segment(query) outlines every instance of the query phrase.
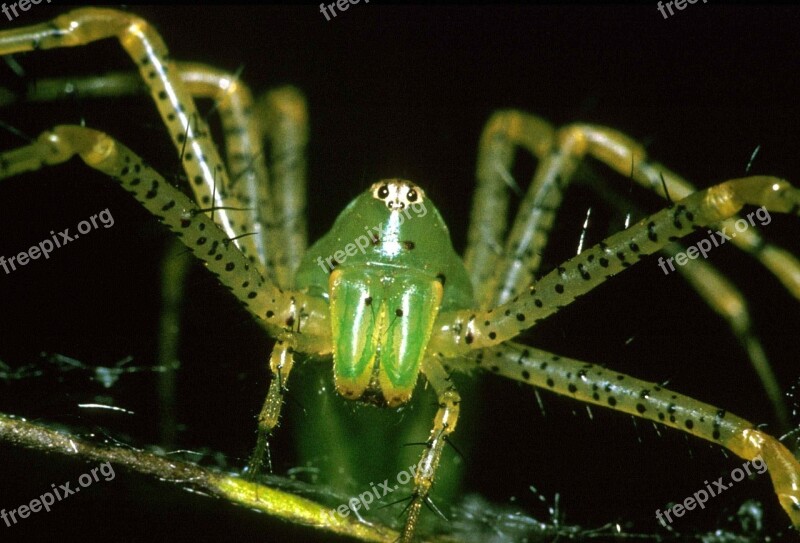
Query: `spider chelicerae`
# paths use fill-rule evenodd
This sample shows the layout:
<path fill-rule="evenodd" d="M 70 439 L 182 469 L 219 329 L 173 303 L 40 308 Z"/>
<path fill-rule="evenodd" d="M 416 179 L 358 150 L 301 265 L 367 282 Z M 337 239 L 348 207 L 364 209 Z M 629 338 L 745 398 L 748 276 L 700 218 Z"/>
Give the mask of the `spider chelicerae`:
<path fill-rule="evenodd" d="M 492 330 L 493 322 L 494 317 L 481 318 L 476 315 L 476 319 L 470 319 L 471 315 L 462 314 L 450 321 L 443 320 L 444 316 L 440 315 L 436 325 L 438 330 L 444 325 L 451 322 L 451 329 L 456 330 L 455 338 L 459 341 L 453 341 L 457 346 L 450 345 L 445 338 L 447 334 L 441 333 L 433 336 L 433 345 L 447 345 L 440 348 L 436 353 L 441 352 L 448 360 L 442 361 L 443 365 L 449 366 L 452 369 L 456 369 L 460 366 L 466 368 L 465 364 L 469 364 L 469 360 L 474 360 L 480 353 L 467 356 L 467 351 L 472 351 L 474 347 L 485 346 L 489 349 L 494 343 L 498 343 L 502 340 L 507 339 L 516 335 L 523 325 L 517 324 L 522 322 L 530 324 L 532 319 L 543 318 L 536 313 L 538 306 L 535 298 L 530 298 L 534 301 L 529 302 L 528 305 L 518 310 L 511 308 L 504 308 L 500 311 L 499 316 L 500 320 L 505 324 L 498 325 L 496 331 Z M 499 187 L 505 187 L 505 181 L 502 177 L 502 171 L 509 169 L 509 164 L 502 162 L 506 159 L 501 155 L 508 154 L 508 150 L 503 150 L 502 145 L 512 145 L 519 144 L 523 146 L 527 144 L 526 148 L 538 157 L 543 159 L 547 157 L 553 148 L 553 141 L 547 141 L 551 139 L 549 128 L 543 124 L 540 124 L 538 120 L 526 115 L 509 112 L 499 114 L 491 120 L 484 140 L 484 151 L 482 155 L 483 164 L 490 164 L 487 167 L 490 173 L 483 172 L 479 178 L 489 186 L 484 190 L 490 193 L 499 191 Z M 289 333 L 285 341 L 290 342 L 294 341 L 299 343 L 292 347 L 286 347 L 286 352 L 293 350 L 301 352 L 310 352 L 318 354 L 330 352 L 330 347 L 321 347 L 314 343 L 314 337 L 323 338 L 320 342 L 325 343 L 329 334 L 326 330 L 325 315 L 326 309 L 317 301 L 311 300 L 304 304 L 296 304 L 297 309 L 293 311 L 288 301 L 290 298 L 283 298 L 287 305 L 279 304 L 280 308 L 274 309 L 260 308 L 255 311 L 259 317 L 274 318 L 279 314 L 282 318 L 283 325 L 271 327 L 270 330 L 278 336 L 285 333 Z M 682 189 L 676 177 L 671 176 L 667 170 L 647 163 L 644 159 L 644 154 L 639 151 L 632 142 L 629 142 L 620 136 L 620 141 L 622 141 L 632 149 L 636 149 L 636 151 L 620 157 L 615 164 L 611 164 L 622 173 L 629 175 L 631 168 L 636 168 L 634 178 L 638 175 L 644 180 L 644 184 L 657 191 L 662 188 L 661 179 L 662 174 L 665 178 L 665 183 L 669 189 L 668 191 L 671 197 L 677 200 L 682 194 Z M 170 132 L 176 141 L 176 145 L 184 158 L 184 162 L 187 166 L 187 174 L 191 182 L 198 178 L 199 172 L 203 168 L 192 170 L 191 168 L 198 163 L 192 158 L 196 156 L 197 152 L 192 153 L 192 149 L 195 144 L 201 146 L 203 145 L 202 140 L 203 126 L 198 116 L 194 115 L 192 111 L 185 106 L 184 116 L 173 114 L 174 118 L 170 120 L 170 112 L 168 107 L 163 108 L 163 112 L 167 123 L 173 123 L 173 126 L 178 126 L 174 124 L 182 119 L 186 122 L 181 127 L 184 131 L 182 135 L 179 130 L 170 129 Z M 479 242 L 471 247 L 472 255 L 472 260 L 469 255 L 467 258 L 467 267 L 470 271 L 472 279 L 472 283 L 481 286 L 480 291 L 485 293 L 492 292 L 493 289 L 486 287 L 489 283 L 486 279 L 490 270 L 496 265 L 502 270 L 502 265 L 491 262 L 486 262 L 483 264 L 475 264 L 486 258 L 491 261 L 496 260 L 496 256 L 480 256 L 482 246 L 484 252 L 494 253 L 494 247 L 498 244 L 503 245 L 503 237 L 501 232 L 496 231 L 493 233 L 482 228 L 481 227 L 475 237 Z M 228 198 L 232 196 L 233 189 L 230 181 L 226 182 L 223 178 L 222 173 L 215 173 L 215 168 L 213 167 L 207 171 L 208 174 L 202 184 L 195 190 L 206 192 L 199 192 L 197 197 L 200 202 L 202 207 L 207 207 L 213 205 L 219 208 L 224 207 L 252 208 L 253 199 L 248 200 L 248 194 L 240 194 L 238 203 L 235 199 L 233 205 Z M 296 207 L 281 207 L 276 210 L 258 210 L 259 217 L 263 223 L 267 225 L 280 224 L 276 230 L 282 234 L 277 235 L 274 242 L 264 243 L 264 246 L 272 250 L 284 243 L 286 248 L 291 249 L 295 249 L 299 247 L 304 247 L 302 243 L 287 241 L 293 236 L 297 238 L 298 234 L 302 235 L 302 228 L 298 227 L 299 222 L 293 223 L 280 220 L 281 214 L 293 218 L 295 217 L 294 210 L 299 209 L 303 206 L 296 201 L 288 204 Z M 538 360 L 535 368 L 532 360 L 530 361 L 531 367 L 527 367 L 528 359 L 520 359 L 521 351 L 517 350 L 512 354 L 513 348 L 507 352 L 494 350 L 490 352 L 482 353 L 492 357 L 497 351 L 504 355 L 499 358 L 512 360 L 517 366 L 509 364 L 506 369 L 500 364 L 494 364 L 498 367 L 498 372 L 507 374 L 512 377 L 527 381 L 535 377 L 536 367 L 542 372 L 541 366 L 544 360 Z M 281 117 L 282 122 L 284 119 L 290 127 L 276 126 L 271 127 L 276 130 L 285 130 L 290 133 L 295 130 L 297 125 L 292 123 L 292 111 L 296 113 L 298 100 L 292 94 L 290 90 L 284 93 L 274 93 L 269 97 L 274 102 L 270 104 L 268 99 L 264 104 L 267 116 L 276 114 L 273 112 L 278 111 L 286 117 Z M 234 228 L 227 228 L 227 232 L 229 236 L 234 238 L 251 232 L 255 230 L 254 223 L 251 224 L 247 222 L 247 217 L 243 218 L 230 210 L 216 209 L 208 215 L 213 215 L 214 221 L 220 221 L 225 229 L 225 221 L 234 221 Z M 272 278 L 279 284 L 286 286 L 291 284 L 289 277 L 291 274 L 286 271 L 299 265 L 299 259 L 302 253 L 302 249 L 294 255 L 278 255 L 273 260 L 280 261 L 285 258 L 284 265 L 273 266 L 261 274 L 266 278 Z M 297 172 L 294 170 L 285 174 L 280 171 L 283 166 L 280 160 L 273 158 L 273 167 L 279 172 L 277 175 L 273 174 L 273 181 L 276 185 L 275 193 L 279 195 L 288 195 L 286 200 L 292 200 L 296 195 L 295 191 L 300 190 L 298 184 L 292 182 L 292 174 Z M 504 299 L 509 299 L 520 293 L 525 294 L 523 287 L 527 287 L 530 277 L 524 274 L 519 278 L 514 280 L 515 287 L 510 289 L 510 293 L 502 293 L 484 294 L 482 299 L 475 301 L 479 306 L 488 307 L 495 304 Z M 253 305 L 252 299 L 260 299 L 259 296 L 269 296 L 259 292 L 251 291 L 245 292 L 241 290 L 243 285 L 248 282 L 252 284 L 248 277 L 240 278 L 237 274 L 236 281 L 229 281 L 225 284 L 233 289 L 243 298 L 243 302 L 249 304 Z M 573 296 L 570 293 L 569 284 L 565 281 L 563 286 L 565 287 L 563 293 L 556 290 L 561 283 L 556 282 L 553 286 L 553 293 L 545 293 L 549 296 L 553 297 L 553 303 L 548 303 L 546 299 L 541 299 L 542 308 L 552 308 L 556 305 L 566 305 L 566 302 L 562 303 L 558 301 L 558 296 Z M 241 262 L 234 262 L 233 270 L 228 270 L 225 268 L 215 270 L 213 261 L 211 265 L 212 270 L 219 274 L 224 283 L 226 281 L 225 277 L 233 272 L 235 276 L 243 266 L 251 266 L 251 270 L 246 270 L 251 273 L 255 273 L 251 271 L 259 265 L 251 260 L 248 264 L 247 260 L 241 260 Z M 570 390 L 570 385 L 569 380 L 579 375 L 581 379 L 585 378 L 590 379 L 592 375 L 580 375 L 580 369 L 573 373 L 573 377 L 567 378 L 562 375 L 561 391 L 571 395 L 575 395 L 580 396 L 581 392 L 578 388 L 579 382 L 573 385 L 576 390 Z M 157 197 L 162 197 L 162 189 L 169 193 L 169 187 L 165 186 L 165 182 L 154 188 L 152 184 L 145 188 L 149 189 L 141 194 L 145 204 L 153 200 Z M 256 237 L 242 237 L 237 240 L 239 246 L 246 250 L 251 257 L 257 255 L 259 244 L 250 240 Z M 246 171 L 248 174 L 252 168 L 251 161 L 246 157 L 238 164 L 230 164 L 230 169 L 231 177 L 235 178 L 237 172 Z M 537 206 L 537 209 L 544 210 L 538 215 L 532 213 L 531 217 L 538 221 L 539 226 L 545 233 L 548 229 L 547 221 L 549 213 L 546 213 L 548 205 L 543 206 Z M 588 274 L 591 277 L 596 277 L 597 272 L 587 269 L 585 263 L 582 271 L 576 266 L 574 270 L 565 265 L 564 269 L 564 273 L 570 273 L 574 272 L 578 276 L 582 277 Z M 629 245 L 634 242 L 632 238 L 625 238 L 624 245 L 628 247 L 627 251 L 642 254 L 646 252 L 651 252 L 650 248 L 644 249 L 645 243 L 636 243 L 639 250 L 634 249 Z M 356 238 L 356 231 L 344 234 L 339 231 L 334 231 L 334 236 L 341 236 L 342 245 L 341 250 L 345 250 L 346 246 L 351 240 Z M 407 194 L 407 185 L 399 182 L 390 181 L 384 184 L 388 187 L 392 188 L 393 193 L 400 194 L 400 193 Z M 273 144 L 278 150 L 274 152 L 276 156 L 280 156 L 280 147 L 284 142 L 295 141 L 290 139 L 295 136 L 284 134 L 273 141 Z M 522 253 L 520 262 L 525 262 L 523 269 L 535 268 L 538 265 L 525 259 L 535 260 L 535 255 L 526 255 L 524 249 L 520 248 Z M 620 402 L 617 396 L 605 394 L 600 398 L 600 402 L 609 405 L 612 399 L 616 402 L 618 407 L 622 407 L 624 402 Z M 187 216 L 184 212 L 181 216 L 175 215 L 181 221 L 190 220 L 194 224 L 196 218 L 198 224 L 204 224 L 201 215 L 193 215 Z M 172 91 L 156 90 L 157 103 L 164 104 L 164 100 L 168 100 Z M 603 263 L 603 260 L 609 260 L 613 261 L 613 259 L 606 259 L 598 254 L 596 257 L 596 261 L 599 266 L 598 270 L 600 274 L 611 273 L 611 271 L 604 272 L 601 270 L 606 268 Z M 412 255 L 422 243 L 414 239 L 402 239 L 398 238 L 395 243 L 410 242 L 414 243 L 414 248 L 411 252 Z M 424 372 L 426 375 L 430 373 L 429 377 L 432 385 L 436 388 L 436 369 L 433 367 Z M 80 140 L 83 137 L 75 134 L 91 134 L 88 131 L 79 129 L 70 131 L 71 138 Z M 277 405 L 275 400 L 283 388 L 278 384 L 272 386 L 276 392 L 272 397 L 274 401 L 270 404 L 273 408 Z M 568 175 L 562 174 L 560 181 L 552 180 L 555 184 L 548 184 L 548 187 L 557 187 L 562 182 L 566 182 Z M 547 286 L 547 277 L 544 277 L 536 287 L 539 293 Z M 439 452 L 437 446 L 430 449 L 430 457 L 431 461 L 435 461 Z M 538 382 L 545 388 L 549 387 L 546 375 L 541 375 Z M 411 518 L 413 518 L 413 513 L 418 507 L 424 496 L 420 494 L 415 502 L 412 512 Z M 452 361 L 448 359 L 454 358 L 448 355 L 459 353 L 458 349 L 465 349 L 463 359 L 460 355 Z M 482 198 L 479 192 L 478 201 L 488 206 L 487 202 L 491 202 L 493 198 Z M 688 417 L 681 418 L 676 416 L 677 423 L 685 425 L 689 421 Z M 615 137 L 619 136 L 613 132 L 609 132 L 598 136 L 600 140 L 607 136 Z M 288 378 L 286 367 L 285 365 L 278 373 L 284 378 Z M 120 164 L 119 168 L 113 172 L 118 176 L 122 175 L 123 170 L 125 166 Z M 219 238 L 216 241 L 227 248 L 233 246 L 226 243 L 224 239 Z M 553 191 L 558 192 L 561 191 L 551 188 L 547 188 L 551 193 L 550 198 L 560 199 L 558 195 L 553 196 Z M 373 223 L 365 224 L 359 225 L 357 230 L 359 235 L 365 226 L 371 226 Z M 512 367 L 519 367 L 520 360 L 527 366 L 523 369 L 511 370 Z M 442 434 L 441 432 L 442 428 L 433 430 L 432 438 Z M 631 404 L 628 405 L 629 411 L 637 410 L 641 407 L 637 405 Z M 206 157 L 211 157 L 213 152 L 209 150 L 205 150 L 201 153 Z M 238 152 L 233 148 L 229 148 L 229 157 L 233 157 Z M 395 308 L 394 318 L 407 318 L 411 315 L 398 315 Z M 213 244 L 210 235 L 201 245 Z M 754 205 L 760 205 L 767 202 L 760 200 L 750 201 Z M 449 274 L 449 266 L 442 275 L 445 275 L 444 285 L 447 286 L 446 278 Z M 164 92 L 167 97 L 159 101 L 158 92 Z M 199 133 L 201 140 L 196 143 L 193 140 L 193 136 Z M 491 224 L 493 219 L 478 222 L 477 224 Z M 275 179 L 283 179 L 285 183 L 285 188 L 280 188 L 281 181 L 275 181 Z M 197 235 L 197 238 L 192 238 L 194 242 L 199 243 L 203 236 Z M 505 277 L 505 276 L 512 277 L 507 272 L 499 271 L 500 276 Z M 570 137 L 570 131 L 565 131 L 560 134 L 564 137 Z M 211 230 L 212 226 L 209 222 L 206 231 L 216 233 L 216 231 Z M 178 229 L 182 227 L 182 222 L 176 222 L 174 226 Z M 497 137 L 498 141 L 492 141 L 492 134 L 500 134 Z M 640 395 L 643 389 L 634 387 L 632 388 Z M 291 154 L 289 152 L 289 158 L 284 157 L 288 163 L 292 163 Z M 213 161 L 209 161 L 216 166 L 222 164 L 221 161 Z M 591 250 L 584 251 L 585 257 L 591 256 Z M 169 205 L 169 201 L 160 202 L 162 207 Z M 165 213 L 160 209 L 154 209 L 155 214 Z M 339 268 L 343 271 L 347 269 L 346 262 Z M 643 239 L 650 241 L 654 241 L 649 239 L 651 232 L 647 232 L 648 235 Z M 233 97 L 233 93 L 228 88 L 223 94 L 229 93 Z M 188 104 L 189 100 L 180 99 L 182 104 Z M 276 379 L 272 382 L 274 383 L 281 383 L 283 379 Z M 408 224 L 410 228 L 416 223 L 412 220 Z M 517 241 L 512 239 L 509 246 L 513 246 Z M 277 201 L 280 196 L 273 195 L 272 199 Z M 257 155 L 259 153 L 251 151 L 249 156 Z M 197 249 L 197 246 L 189 243 L 190 248 Z M 553 378 L 553 386 L 555 389 L 557 379 Z M 434 277 L 437 278 L 442 270 L 438 270 Z M 647 405 L 642 404 L 646 411 L 650 411 Z M 569 170 L 570 165 L 565 165 L 564 171 Z M 272 311 L 272 317 L 267 317 L 268 311 Z M 581 134 L 577 133 L 576 140 L 580 140 Z M 618 264 L 618 268 L 612 271 L 618 271 L 623 264 Z M 302 295 L 297 295 L 295 300 L 302 299 Z M 553 361 L 548 361 L 548 367 L 553 365 Z M 440 390 L 446 400 L 447 394 Z M 384 397 L 383 400 L 392 403 L 388 398 Z M 147 197 L 152 194 L 155 189 L 156 193 L 150 198 Z M 452 408 L 454 404 L 448 404 L 446 401 L 445 404 Z M 187 69 L 184 73 L 191 73 L 191 69 Z M 147 81 L 148 75 L 145 71 L 144 77 Z M 299 309 L 305 305 L 305 312 Z M 484 323 L 488 322 L 492 325 L 487 327 Z M 507 141 L 505 143 L 501 141 L 504 137 Z M 657 238 L 661 235 L 657 232 L 655 232 Z M 620 251 L 611 251 L 616 255 Z M 586 399 L 592 398 L 592 392 Z M 713 436 L 713 424 L 712 422 L 711 431 Z M 493 148 L 494 144 L 498 146 L 498 149 Z M 132 157 L 133 164 L 137 161 Z M 269 231 L 263 236 L 268 237 Z M 287 143 L 287 148 L 293 146 Z M 673 223 L 677 220 L 673 217 L 672 221 Z M 226 267 L 232 262 L 226 262 Z M 249 298 L 255 292 L 256 296 Z M 493 339 L 490 334 L 496 334 Z M 559 363 L 565 363 L 563 358 Z M 408 525 L 413 527 L 413 521 Z M 563 145 L 569 145 L 572 143 L 568 142 Z M 269 129 L 262 129 L 269 133 Z M 330 256 L 327 252 L 323 256 Z M 503 216 L 503 213 L 499 213 L 498 216 Z M 530 232 L 530 229 L 525 229 L 526 232 Z M 302 136 L 300 136 L 298 141 L 302 140 Z M 520 302 L 525 303 L 521 297 Z M 13 168 L 8 171 L 13 173 Z M 557 208 L 557 203 L 552 206 Z M 620 262 L 629 263 L 624 261 L 620 259 Z M 146 71 L 149 68 L 141 68 Z M 293 119 L 298 125 L 297 119 Z M 602 140 L 598 145 L 602 146 Z M 237 187 L 242 185 L 235 183 Z M 307 339 L 310 343 L 304 343 Z M 656 397 L 651 401 L 657 401 Z M 128 188 L 132 190 L 137 190 L 130 187 Z M 545 193 L 539 192 L 540 196 Z M 526 215 L 523 210 L 522 216 Z M 640 169 L 642 173 L 636 172 Z M 494 301 L 489 299 L 495 297 Z M 472 342 L 468 344 L 471 337 Z M 135 60 L 142 60 L 142 57 Z M 197 93 L 202 94 L 203 90 Z M 299 168 L 295 163 L 294 167 Z M 434 362 L 429 363 L 435 366 Z M 104 26 L 108 21 L 104 21 Z M 45 151 L 40 151 L 40 153 L 45 153 Z M 494 152 L 498 156 L 493 156 Z M 223 172 L 219 168 L 218 172 Z M 302 199 L 302 195 L 297 198 Z M 532 303 L 533 307 L 528 307 Z M 319 318 L 314 316 L 319 314 Z M 491 364 L 488 368 L 493 368 Z M 248 175 L 242 175 L 243 178 Z M 486 249 L 492 249 L 488 252 Z M 308 287 L 307 284 L 302 287 Z M 364 372 L 358 375 L 364 375 Z M 670 406 L 664 406 L 665 409 Z M 579 141 L 576 145 L 580 145 Z M 280 274 L 284 274 L 283 278 Z M 470 347 L 466 347 L 467 343 Z M 701 432 L 698 428 L 697 432 Z M 211 202 L 216 199 L 219 200 Z M 166 217 L 167 221 L 170 219 Z M 607 262 L 611 264 L 614 262 Z M 345 310 L 346 313 L 350 311 Z"/>

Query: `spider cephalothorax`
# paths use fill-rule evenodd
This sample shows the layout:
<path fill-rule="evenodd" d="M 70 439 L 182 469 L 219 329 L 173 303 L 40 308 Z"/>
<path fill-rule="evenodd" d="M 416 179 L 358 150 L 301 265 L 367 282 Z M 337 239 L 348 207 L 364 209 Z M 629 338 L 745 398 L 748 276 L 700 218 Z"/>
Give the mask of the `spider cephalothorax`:
<path fill-rule="evenodd" d="M 472 303 L 472 290 L 466 270 L 452 246 L 448 230 L 439 212 L 418 186 L 403 180 L 385 180 L 376 183 L 354 200 L 338 217 L 331 231 L 310 248 L 298 271 L 297 288 L 330 299 L 336 389 L 345 397 L 393 407 L 403 404 L 411 397 L 435 320 L 440 310 L 469 308 Z"/>

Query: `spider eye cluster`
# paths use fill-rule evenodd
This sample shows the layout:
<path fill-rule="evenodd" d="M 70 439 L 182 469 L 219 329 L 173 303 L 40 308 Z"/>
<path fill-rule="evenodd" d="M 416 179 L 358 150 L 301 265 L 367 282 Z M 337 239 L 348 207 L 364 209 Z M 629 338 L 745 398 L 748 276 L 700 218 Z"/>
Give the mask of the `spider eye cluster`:
<path fill-rule="evenodd" d="M 418 204 L 424 202 L 424 191 L 415 184 L 405 180 L 395 179 L 397 180 L 386 180 L 376 183 L 371 187 L 370 191 L 375 199 L 383 201 L 388 209 L 392 211 L 400 211 L 413 204 Z"/>

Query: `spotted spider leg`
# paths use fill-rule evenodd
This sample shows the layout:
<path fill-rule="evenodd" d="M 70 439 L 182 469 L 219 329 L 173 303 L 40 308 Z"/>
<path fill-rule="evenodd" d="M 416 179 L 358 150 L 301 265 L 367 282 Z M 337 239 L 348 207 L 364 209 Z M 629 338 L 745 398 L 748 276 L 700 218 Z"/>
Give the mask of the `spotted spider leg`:
<path fill-rule="evenodd" d="M 491 363 L 497 372 L 525 382 L 529 381 L 534 367 L 551 372 L 538 380 L 546 387 L 555 388 L 555 374 L 562 379 L 569 373 L 585 383 L 588 379 L 586 363 L 578 361 L 571 365 L 548 353 L 539 354 L 550 357 L 525 366 L 528 356 L 502 344 L 573 301 L 631 265 L 633 258 L 640 259 L 687 235 L 695 228 L 704 228 L 731 217 L 746 205 L 764 206 L 770 211 L 800 215 L 800 190 L 777 178 L 759 176 L 728 181 L 693 194 L 574 257 L 543 277 L 525 293 L 498 307 L 489 310 L 448 312 L 440 317 L 429 347 L 436 357 L 453 358 L 476 349 L 490 348 L 504 363 Z M 649 419 L 660 422 L 657 412 L 671 414 L 678 409 L 678 399 L 687 417 L 670 420 L 671 425 L 722 445 L 741 457 L 751 460 L 760 455 L 767 465 L 781 504 L 795 525 L 800 527 L 800 467 L 790 452 L 774 438 L 752 428 L 752 424 L 739 419 L 724 432 L 714 426 L 714 414 L 720 410 L 675 394 L 665 406 L 666 396 L 653 395 L 655 403 L 634 405 L 629 400 L 622 409 L 640 416 L 649 411 Z M 618 393 L 631 398 L 645 399 L 641 391 L 654 389 L 653 385 L 639 381 L 633 389 L 607 383 L 606 372 L 594 371 L 599 380 L 592 382 L 613 395 L 602 397 L 597 389 L 578 396 L 578 382 L 563 383 L 562 388 L 575 398 L 616 407 Z M 701 416 L 705 425 L 698 425 Z"/>
<path fill-rule="evenodd" d="M 304 352 L 328 354 L 331 347 L 329 316 L 327 305 L 324 301 L 295 292 L 286 292 L 278 288 L 263 276 L 260 269 L 234 245 L 220 226 L 199 209 L 188 197 L 165 181 L 161 175 L 144 163 L 138 155 L 106 134 L 85 127 L 62 125 L 42 134 L 34 143 L 0 154 L 0 179 L 62 163 L 77 155 L 89 166 L 112 177 L 116 181 L 160 221 L 168 227 L 270 333 L 276 336 L 294 331 L 302 323 L 303 333 L 297 335 L 298 348 Z"/>
<path fill-rule="evenodd" d="M 663 186 L 658 172 L 663 172 L 669 194 L 687 195 L 696 190 L 689 183 L 660 165 L 646 161 L 644 150 L 635 141 L 612 129 L 589 125 L 570 125 L 555 132 L 547 122 L 535 116 L 514 110 L 499 111 L 488 121 L 481 139 L 478 166 L 478 183 L 488 195 L 503 202 L 508 198 L 504 177 L 509 175 L 516 145 L 526 149 L 539 160 L 539 165 L 508 236 L 501 254 L 495 257 L 494 273 L 490 275 L 488 265 L 473 279 L 488 283 L 487 295 L 482 301 L 484 307 L 505 303 L 534 281 L 541 265 L 541 255 L 546 245 L 565 191 L 574 178 L 574 173 L 585 155 L 590 155 L 625 175 L 630 175 L 641 185 L 663 196 Z M 779 386 L 759 340 L 753 331 L 747 306 L 739 292 L 711 266 L 680 268 L 689 283 L 713 309 L 724 317 L 747 352 L 752 365 L 759 376 L 781 424 L 788 429 L 788 412 Z M 790 253 L 766 243 L 756 232 L 746 231 L 756 237 L 739 246 L 758 257 L 762 253 L 768 255 L 762 262 L 791 289 L 800 271 L 800 265 Z M 471 262 L 471 255 L 487 252 L 491 246 L 500 246 L 502 229 L 474 232 L 467 253 L 467 262 Z M 475 198 L 472 219 L 483 219 L 487 210 L 502 205 Z M 722 224 L 732 224 L 733 219 Z"/>
<path fill-rule="evenodd" d="M 294 273 L 307 246 L 307 230 L 304 212 L 306 183 L 306 168 L 305 153 L 308 136 L 307 112 L 304 98 L 295 88 L 287 86 L 271 90 L 254 102 L 249 88 L 238 76 L 200 63 L 176 62 L 179 77 L 192 98 L 213 98 L 221 120 L 226 149 L 226 160 L 231 179 L 228 194 L 223 196 L 228 206 L 249 211 L 251 222 L 262 235 L 258 239 L 258 259 L 264 266 L 270 278 L 282 288 L 292 288 Z M 201 202 L 208 205 L 208 195 L 202 195 Z M 262 148 L 262 142 L 269 144 L 267 149 Z"/>
<path fill-rule="evenodd" d="M 780 394 L 780 389 L 776 382 L 774 386 L 775 395 L 767 385 L 771 379 L 772 372 L 762 343 L 752 331 L 752 323 L 747 301 L 738 288 L 733 285 L 723 273 L 707 260 L 697 260 L 689 267 L 678 267 L 677 271 L 716 313 L 728 321 L 729 326 L 748 354 L 760 379 L 767 390 L 777 417 L 778 424 L 782 431 L 787 431 L 790 427 L 788 409 Z M 593 189 L 611 206 L 621 213 L 633 212 L 641 216 L 645 215 L 644 211 L 638 208 L 633 202 L 618 194 L 609 194 L 603 183 L 591 182 Z M 670 256 L 686 250 L 684 246 L 676 242 L 661 252 Z M 765 369 L 769 375 L 762 374 Z"/>
<path fill-rule="evenodd" d="M 422 505 L 426 503 L 435 510 L 435 506 L 429 499 L 429 493 L 434 481 L 444 447 L 450 434 L 455 430 L 459 415 L 461 398 L 452 382 L 448 373 L 436 357 L 426 357 L 423 361 L 422 371 L 437 397 L 438 408 L 434 419 L 434 423 L 414 476 L 414 492 L 407 508 L 407 517 L 401 534 L 400 543 L 413 543 Z"/>
<path fill-rule="evenodd" d="M 438 318 L 431 346 L 434 352 L 440 352 L 449 357 L 486 347 L 490 347 L 512 338 L 631 265 L 634 258 L 638 260 L 685 236 L 695 228 L 705 228 L 732 216 L 746 205 L 764 206 L 769 211 L 798 215 L 800 211 L 800 191 L 785 181 L 769 176 L 755 176 L 725 182 L 695 193 L 642 220 L 635 225 L 610 237 L 566 262 L 541 278 L 535 286 L 530 286 L 527 292 L 496 308 L 478 311 L 448 311 Z"/>
<path fill-rule="evenodd" d="M 800 528 L 800 464 L 790 451 L 775 438 L 759 430 L 750 422 L 724 410 L 648 382 L 586 362 L 558 355 L 512 342 L 508 342 L 492 348 L 480 350 L 454 363 L 449 369 L 468 371 L 476 366 L 484 370 L 584 402 L 609 408 L 680 430 L 724 447 L 743 459 L 750 460 L 760 457 L 767 466 L 778 499 L 796 528 Z"/>

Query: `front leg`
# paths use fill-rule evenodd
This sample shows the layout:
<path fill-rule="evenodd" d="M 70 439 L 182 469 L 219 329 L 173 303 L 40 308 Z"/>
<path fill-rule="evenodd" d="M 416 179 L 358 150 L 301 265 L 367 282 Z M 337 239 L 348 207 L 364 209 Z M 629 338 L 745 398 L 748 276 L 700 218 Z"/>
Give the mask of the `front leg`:
<path fill-rule="evenodd" d="M 19 174 L 62 163 L 77 155 L 89 166 L 111 177 L 177 236 L 180 240 L 219 280 L 265 328 L 276 336 L 284 332 L 302 330 L 303 334 L 297 338 L 299 351 L 322 354 L 330 353 L 330 328 L 327 303 L 299 292 L 285 292 L 263 276 L 258 268 L 233 244 L 224 231 L 179 190 L 173 187 L 156 171 L 149 166 L 135 153 L 108 135 L 85 127 L 64 125 L 43 133 L 33 143 L 13 150 L 0 153 L 0 180 Z"/>
<path fill-rule="evenodd" d="M 451 381 L 450 377 L 438 360 L 431 358 L 426 358 L 423 362 L 422 370 L 437 396 L 439 406 L 434 419 L 434 424 L 424 452 L 418 464 L 414 482 L 414 493 L 408 509 L 408 515 L 401 536 L 400 543 L 412 543 L 422 504 L 427 501 L 440 460 L 442 451 L 448 436 L 455 430 L 458 418 L 461 398 Z"/>
<path fill-rule="evenodd" d="M 800 191 L 782 179 L 765 176 L 730 180 L 693 194 L 648 217 L 631 227 L 610 237 L 566 262 L 540 279 L 535 286 L 530 286 L 527 292 L 496 308 L 478 311 L 466 310 L 441 312 L 436 322 L 428 348 L 449 358 L 478 349 L 496 346 L 515 337 L 642 259 L 698 229 L 704 230 L 738 213 L 745 205 L 762 206 L 768 211 L 800 216 Z M 734 234 L 725 238 L 736 238 Z"/>

